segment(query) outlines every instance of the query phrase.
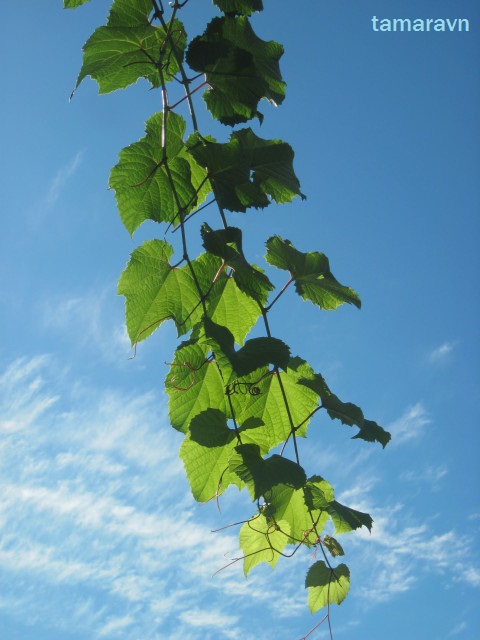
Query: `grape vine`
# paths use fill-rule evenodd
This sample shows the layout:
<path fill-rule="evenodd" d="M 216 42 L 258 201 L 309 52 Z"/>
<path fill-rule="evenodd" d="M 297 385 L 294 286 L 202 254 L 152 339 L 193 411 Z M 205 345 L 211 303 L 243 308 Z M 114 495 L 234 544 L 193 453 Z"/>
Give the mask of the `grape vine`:
<path fill-rule="evenodd" d="M 125 297 L 127 330 L 134 350 L 164 322 L 173 322 L 181 341 L 173 356 L 165 382 L 169 398 L 169 416 L 172 427 L 185 435 L 180 452 L 194 499 L 201 502 L 217 500 L 230 485 L 247 490 L 255 508 L 251 518 L 238 524 L 240 546 L 245 575 L 262 561 L 274 567 L 281 557 L 291 557 L 301 548 L 320 550 L 322 558 L 310 566 L 305 581 L 311 613 L 325 607 L 328 611 L 312 631 L 326 620 L 330 628 L 330 605 L 342 603 L 350 587 L 350 569 L 336 559 L 345 554 L 338 540 L 325 532 L 325 525 L 331 521 L 337 535 L 373 525 L 371 516 L 335 501 L 333 486 L 319 474 L 308 478 L 301 464 L 302 441 L 314 416 L 323 410 L 329 417 L 357 430 L 353 437 L 387 446 L 391 435 L 375 422 L 365 418 L 359 406 L 341 401 L 305 360 L 291 354 L 288 344 L 271 334 L 270 315 L 280 297 L 293 287 L 298 295 L 323 310 L 334 310 L 346 303 L 361 308 L 357 292 L 335 280 L 326 255 L 316 251 L 302 252 L 277 234 L 266 239 L 266 264 L 287 272 L 285 284 L 278 293 L 263 269 L 247 261 L 241 228 L 230 225 L 227 215 L 289 202 L 296 197 L 304 198 L 293 168 L 294 151 L 285 141 L 260 139 L 251 128 L 236 128 L 251 120 L 264 120 L 257 107 L 262 99 L 279 106 L 286 95 L 279 64 L 284 48 L 277 43 L 260 40 L 251 25 L 252 14 L 263 10 L 262 0 L 213 0 L 221 15 L 212 19 L 203 33 L 189 41 L 179 16 L 190 0 L 170 2 L 167 8 L 162 0 L 113 0 L 106 25 L 98 27 L 83 47 L 83 62 L 74 91 L 88 75 L 98 83 L 100 94 L 122 89 L 144 78 L 161 93 L 162 111 L 148 118 L 144 137 L 120 151 L 118 164 L 111 170 L 110 181 L 123 224 L 131 235 L 147 219 L 163 225 L 165 235 L 179 231 L 179 260 L 174 261 L 174 246 L 164 239 L 149 240 L 133 251 L 118 284 L 118 293 Z M 195 100 L 201 95 L 211 116 L 227 127 L 235 127 L 225 143 L 199 130 Z M 201 220 L 206 206 L 218 208 L 218 229 Z M 200 233 L 204 252 L 193 258 L 189 249 L 193 233 Z M 64 0 L 64 8 L 74 8 L 90 0 Z M 188 106 L 190 125 L 179 113 L 185 102 Z M 253 327 L 263 336 L 246 339 Z"/>

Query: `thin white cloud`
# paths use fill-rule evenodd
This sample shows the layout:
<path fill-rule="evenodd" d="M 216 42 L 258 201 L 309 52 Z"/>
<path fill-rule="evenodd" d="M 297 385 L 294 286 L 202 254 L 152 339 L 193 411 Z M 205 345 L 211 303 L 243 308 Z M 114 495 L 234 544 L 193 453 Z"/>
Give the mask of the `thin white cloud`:
<path fill-rule="evenodd" d="M 48 190 L 45 200 L 44 205 L 46 208 L 50 209 L 55 205 L 59 198 L 67 183 L 79 168 L 83 160 L 84 154 L 83 150 L 77 153 L 66 165 L 57 171 L 50 184 Z"/>
<path fill-rule="evenodd" d="M 178 637 L 195 638 L 200 626 L 205 630 L 204 638 L 233 639 L 250 637 L 241 629 L 242 619 L 225 611 L 224 593 L 242 609 L 277 600 L 261 576 L 245 583 L 240 564 L 213 579 L 212 574 L 222 566 L 222 557 L 239 545 L 234 530 L 212 535 L 211 523 L 201 524 L 202 510 L 194 507 L 178 455 L 179 435 L 168 426 L 164 408 L 157 395 L 149 393 L 138 396 L 103 389 L 93 390 L 72 382 L 71 373 L 55 378 L 56 363 L 51 357 L 13 362 L 0 377 L 0 403 L 9 408 L 9 421 L 17 422 L 15 411 L 31 417 L 22 421 L 22 430 L 8 430 L 0 455 L 0 526 L 3 532 L 0 547 L 0 592 L 12 593 L 9 612 L 29 611 L 28 625 L 51 624 L 61 630 L 65 620 L 76 620 L 75 628 L 92 638 L 119 637 L 123 640 L 135 640 L 139 637 L 174 639 L 172 623 L 176 618 L 187 633 Z M 185 610 L 205 612 L 187 620 L 179 618 Z M 235 593 L 227 584 L 239 583 L 244 588 Z M 257 598 L 245 598 L 245 594 L 257 594 Z M 43 402 L 56 397 L 56 403 Z M 85 617 L 77 613 L 85 609 Z"/>
<path fill-rule="evenodd" d="M 433 491 L 439 489 L 441 480 L 447 476 L 448 472 L 448 468 L 444 465 L 435 466 L 429 465 L 422 469 L 414 471 L 409 471 L 402 474 L 402 479 L 411 482 L 429 484 Z"/>
<path fill-rule="evenodd" d="M 444 342 L 439 346 L 435 348 L 427 354 L 426 359 L 428 363 L 433 364 L 438 364 L 442 362 L 446 361 L 451 354 L 455 346 L 455 342 Z"/>
<path fill-rule="evenodd" d="M 467 622 L 463 621 L 457 624 L 456 624 L 448 634 L 447 636 L 448 638 L 457 636 L 467 629 Z"/>
<path fill-rule="evenodd" d="M 423 435 L 426 425 L 432 423 L 425 408 L 420 401 L 414 405 L 406 409 L 402 416 L 386 427 L 392 435 L 392 441 L 389 446 L 394 446 L 419 439 Z"/>

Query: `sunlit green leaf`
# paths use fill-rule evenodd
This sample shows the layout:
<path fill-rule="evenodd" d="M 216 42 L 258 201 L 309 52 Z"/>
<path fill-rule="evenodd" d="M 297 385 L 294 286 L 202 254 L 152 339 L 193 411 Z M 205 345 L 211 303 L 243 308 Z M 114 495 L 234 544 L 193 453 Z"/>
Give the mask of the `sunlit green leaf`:
<path fill-rule="evenodd" d="M 162 146 L 164 117 L 162 113 L 155 114 L 146 122 L 146 136 L 137 142 L 123 149 L 119 155 L 119 163 L 111 170 L 110 185 L 114 190 L 121 218 L 128 231 L 132 234 L 147 219 L 159 222 L 180 223 L 179 206 L 184 215 L 191 211 L 204 200 L 210 189 L 205 170 L 198 165 L 190 153 L 188 153 L 183 142 L 186 124 L 182 117 L 169 111 L 166 120 L 165 138 L 166 142 L 165 153 Z M 168 168 L 164 158 L 168 157 Z"/>
<path fill-rule="evenodd" d="M 109 13 L 107 24 L 110 27 L 131 27 L 150 24 L 149 16 L 152 12 L 153 7 L 152 0 L 114 0 Z"/>
<path fill-rule="evenodd" d="M 179 71 L 178 59 L 182 60 L 186 41 L 186 37 L 183 26 L 178 20 L 174 22 L 172 29 L 177 35 L 173 40 L 166 37 L 166 31 L 161 27 L 155 27 L 144 21 L 133 26 L 125 17 L 125 24 L 122 24 L 121 13 L 114 13 L 110 23 L 97 29 L 87 41 L 84 46 L 83 64 L 76 82 L 76 89 L 87 75 L 98 82 L 99 93 L 105 93 L 125 88 L 143 78 L 150 82 L 153 88 L 161 86 L 162 78 L 167 82 Z M 138 15 L 144 15 L 139 10 Z"/>
<path fill-rule="evenodd" d="M 266 42 L 256 36 L 247 17 L 226 16 L 221 18 L 214 18 L 208 25 L 203 35 L 193 39 L 188 48 L 186 59 L 191 68 L 205 75 L 210 88 L 204 95 L 205 102 L 213 117 L 225 124 L 232 125 L 246 121 L 256 116 L 261 117 L 257 110 L 258 102 L 264 97 L 277 106 L 283 101 L 285 94 L 285 84 L 282 79 L 278 62 L 283 53 L 283 47 L 274 41 Z"/>
<path fill-rule="evenodd" d="M 268 509 L 272 514 L 274 520 L 286 520 L 290 526 L 290 532 L 291 538 L 288 542 L 295 544 L 302 542 L 308 546 L 316 545 L 318 541 L 318 536 L 322 531 L 326 522 L 330 519 L 327 512 L 320 509 L 314 509 L 307 506 L 305 487 L 299 489 L 286 485 L 278 485 L 273 487 L 268 497 Z M 315 483 L 315 479 L 310 479 L 306 485 Z"/>
<path fill-rule="evenodd" d="M 244 485 L 237 475 L 230 471 L 228 465 L 230 456 L 235 446 L 238 442 L 234 430 L 228 428 L 224 414 L 217 409 L 208 409 L 198 415 L 191 421 L 189 431 L 180 448 L 180 457 L 182 458 L 193 495 L 197 501 L 205 502 L 214 498 L 224 492 L 230 484 L 235 484 L 240 488 Z"/>
<path fill-rule="evenodd" d="M 188 341 L 181 344 L 176 351 L 174 359 L 166 378 L 165 383 L 169 399 L 169 416 L 171 424 L 175 429 L 186 433 L 191 422 L 195 417 L 211 408 L 219 410 L 223 414 L 227 412 L 227 406 L 223 380 L 215 362 L 208 362 L 207 349 L 196 343 Z"/>
<path fill-rule="evenodd" d="M 346 565 L 342 564 L 332 569 L 327 566 L 324 561 L 318 561 L 311 566 L 307 574 L 305 585 L 309 590 L 308 599 L 310 611 L 314 613 L 323 607 L 333 603 L 341 604 L 348 593 L 350 586 L 350 571 Z"/>
<path fill-rule="evenodd" d="M 290 531 L 288 522 L 279 520 L 277 523 L 269 523 L 263 514 L 258 514 L 242 525 L 239 536 L 240 545 L 244 555 L 244 573 L 246 577 L 253 567 L 262 562 L 266 562 L 274 568 L 280 557 L 281 553 L 287 544 L 289 539 Z"/>
<path fill-rule="evenodd" d="M 241 386 L 238 393 L 232 393 L 231 399 L 236 415 L 240 422 L 253 418 L 259 418 L 265 426 L 271 444 L 271 448 L 285 441 L 291 435 L 291 417 L 294 427 L 299 427 L 296 433 L 298 437 L 306 434 L 310 414 L 317 408 L 318 397 L 313 391 L 298 383 L 298 370 L 304 361 L 298 358 L 291 358 L 285 371 L 279 371 L 289 406 L 288 412 L 277 376 L 265 367 L 239 379 L 240 383 L 256 388 L 258 392 L 254 394 L 241 394 Z"/>
<path fill-rule="evenodd" d="M 193 135 L 185 142 L 198 164 L 207 169 L 218 201 L 221 206 L 232 211 L 245 212 L 248 207 L 263 208 L 269 205 L 272 199 L 278 203 L 290 202 L 296 195 L 304 197 L 300 190 L 300 184 L 293 170 L 293 150 L 288 144 L 279 140 L 265 140 L 257 137 L 250 128 L 236 131 L 232 134 L 228 143 L 219 143 L 203 138 L 198 134 Z"/>

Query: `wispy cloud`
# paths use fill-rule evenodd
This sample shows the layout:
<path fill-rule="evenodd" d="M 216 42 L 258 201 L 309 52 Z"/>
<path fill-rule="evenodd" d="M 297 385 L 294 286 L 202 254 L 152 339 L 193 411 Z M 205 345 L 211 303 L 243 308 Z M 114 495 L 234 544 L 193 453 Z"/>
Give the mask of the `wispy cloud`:
<path fill-rule="evenodd" d="M 427 355 L 426 359 L 428 363 L 433 364 L 438 364 L 444 362 L 448 359 L 452 352 L 455 346 L 455 342 L 444 342 L 439 346 L 430 351 Z"/>
<path fill-rule="evenodd" d="M 0 457 L 0 525 L 2 532 L 0 547 L 0 593 L 10 593 L 9 614 L 22 616 L 22 623 L 59 629 L 69 620 L 85 637 L 130 640 L 146 637 L 153 640 L 198 637 L 199 629 L 203 639 L 249 639 L 249 633 L 242 627 L 246 609 L 267 606 L 281 598 L 259 574 L 245 583 L 240 563 L 213 579 L 212 574 L 222 566 L 223 557 L 237 550 L 236 532 L 211 534 L 213 505 L 209 510 L 208 523 L 202 523 L 202 510 L 193 504 L 178 454 L 179 436 L 167 425 L 166 408 L 155 393 L 129 394 L 118 391 L 86 388 L 73 379 L 71 371 L 56 377 L 58 363 L 51 357 L 17 360 L 0 377 L 0 402 L 7 410 Z M 223 597 L 228 592 L 229 606 L 236 606 L 238 614 L 232 615 Z"/>
<path fill-rule="evenodd" d="M 408 407 L 401 417 L 396 420 L 386 428 L 392 433 L 392 442 L 390 446 L 394 446 L 418 439 L 423 435 L 425 428 L 431 421 L 425 408 L 421 402 L 417 402 L 414 406 Z"/>
<path fill-rule="evenodd" d="M 44 206 L 50 210 L 56 203 L 70 178 L 73 176 L 80 166 L 83 160 L 84 154 L 83 150 L 77 153 L 65 166 L 59 169 L 53 178 L 49 186 L 47 194 L 44 201 Z"/>

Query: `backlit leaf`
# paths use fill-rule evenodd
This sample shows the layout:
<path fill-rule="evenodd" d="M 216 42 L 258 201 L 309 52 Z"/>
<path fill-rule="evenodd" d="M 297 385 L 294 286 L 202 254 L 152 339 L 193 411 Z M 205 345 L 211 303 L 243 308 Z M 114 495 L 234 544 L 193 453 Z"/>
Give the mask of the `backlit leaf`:
<path fill-rule="evenodd" d="M 263 208 L 269 205 L 272 200 L 281 203 L 289 202 L 297 195 L 304 197 L 300 190 L 300 184 L 293 170 L 294 153 L 290 145 L 279 140 L 265 140 L 256 136 L 250 128 L 236 131 L 232 134 L 228 143 L 219 143 L 203 138 L 198 134 L 192 135 L 186 143 L 191 153 L 199 165 L 206 168 L 219 204 L 224 208 L 232 211 L 245 212 L 248 207 Z"/>
<path fill-rule="evenodd" d="M 221 18 L 214 18 L 208 25 L 204 34 L 192 40 L 188 48 L 186 58 L 191 68 L 205 75 L 210 89 L 205 92 L 204 98 L 208 108 L 214 117 L 224 124 L 232 125 L 246 121 L 256 116 L 261 117 L 257 110 L 258 102 L 264 97 L 277 106 L 283 101 L 285 94 L 285 84 L 282 79 L 278 62 L 283 53 L 283 47 L 274 41 L 266 42 L 256 36 L 247 17 L 226 16 Z"/>
<path fill-rule="evenodd" d="M 165 131 L 167 166 L 162 146 L 163 132 L 163 113 L 156 113 L 146 122 L 146 136 L 137 142 L 123 149 L 119 155 L 119 163 L 111 170 L 110 185 L 114 190 L 121 218 L 128 231 L 132 234 L 147 219 L 159 222 L 180 223 L 179 205 L 184 215 L 192 211 L 203 201 L 210 190 L 205 170 L 198 165 L 191 154 L 187 152 L 183 140 L 186 124 L 182 117 L 172 112 L 168 112 Z"/>
<path fill-rule="evenodd" d="M 282 484 L 298 489 L 306 483 L 306 476 L 302 467 L 290 460 L 277 455 L 264 459 L 261 454 L 260 449 L 257 445 L 249 444 L 243 444 L 235 447 L 235 451 L 232 455 L 229 462 L 229 469 L 239 477 L 247 486 L 253 500 L 257 500 L 277 485 Z"/>
<path fill-rule="evenodd" d="M 262 11 L 263 9 L 263 5 L 262 0 L 214 0 L 214 4 L 218 6 L 220 10 L 227 14 L 235 14 L 248 16 L 255 12 Z"/>
<path fill-rule="evenodd" d="M 246 577 L 253 567 L 262 562 L 266 562 L 274 568 L 280 557 L 283 550 L 288 542 L 290 532 L 288 523 L 280 520 L 276 523 L 269 523 L 263 514 L 258 514 L 242 525 L 239 536 L 241 548 L 244 554 L 244 573 Z"/>
<path fill-rule="evenodd" d="M 348 507 L 335 500 L 328 505 L 327 510 L 331 517 L 335 526 L 335 531 L 337 534 L 346 533 L 364 526 L 365 526 L 370 532 L 373 524 L 373 520 L 369 514 L 358 511 Z"/>
<path fill-rule="evenodd" d="M 295 284 L 296 291 L 305 300 L 309 300 L 325 310 L 331 310 L 346 302 L 360 308 L 361 304 L 359 297 L 353 289 L 343 286 L 336 280 L 330 270 L 328 258 L 324 254 L 317 252 L 302 253 L 296 249 L 289 240 L 284 240 L 277 235 L 269 238 L 266 244 L 267 248 L 266 260 L 272 265 L 290 272 Z"/>
<path fill-rule="evenodd" d="M 318 561 L 310 567 L 306 577 L 305 587 L 309 589 L 308 598 L 310 611 L 314 613 L 323 607 L 333 603 L 341 604 L 348 593 L 350 586 L 350 571 L 346 565 L 342 564 L 332 569 L 327 566 L 324 561 Z"/>
<path fill-rule="evenodd" d="M 83 64 L 76 82 L 75 90 L 87 75 L 98 82 L 99 93 L 106 93 L 125 88 L 143 77 L 154 87 L 160 87 L 162 78 L 167 82 L 179 71 L 178 59 L 183 59 L 183 54 L 186 43 L 186 36 L 182 24 L 178 21 L 174 22 L 172 29 L 178 35 L 172 39 L 172 47 L 164 29 L 150 25 L 142 10 L 137 12 L 137 25 L 120 12 L 115 13 L 112 8 L 113 17 L 107 25 L 97 28 L 84 45 Z M 125 16 L 125 23 L 121 20 L 121 15 Z"/>

